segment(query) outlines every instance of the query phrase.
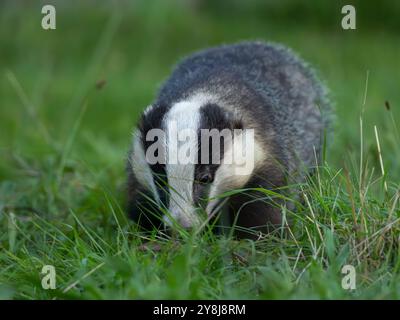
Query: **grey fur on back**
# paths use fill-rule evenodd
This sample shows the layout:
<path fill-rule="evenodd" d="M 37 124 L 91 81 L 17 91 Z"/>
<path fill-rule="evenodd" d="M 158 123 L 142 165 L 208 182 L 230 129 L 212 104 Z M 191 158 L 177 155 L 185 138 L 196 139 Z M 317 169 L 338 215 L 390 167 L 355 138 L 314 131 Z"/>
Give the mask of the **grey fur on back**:
<path fill-rule="evenodd" d="M 315 165 L 315 146 L 316 157 L 320 156 L 323 132 L 327 126 L 330 113 L 330 108 L 325 89 L 310 67 L 290 50 L 280 45 L 261 42 L 244 42 L 233 45 L 220 46 L 195 53 L 182 61 L 175 69 L 171 76 L 160 90 L 156 103 L 160 104 L 169 105 L 184 99 L 197 92 L 206 92 L 217 96 L 223 107 L 230 111 L 243 122 L 245 128 L 254 128 L 258 140 L 263 142 L 283 166 L 289 175 L 298 171 L 299 167 L 304 167 L 308 168 Z"/>

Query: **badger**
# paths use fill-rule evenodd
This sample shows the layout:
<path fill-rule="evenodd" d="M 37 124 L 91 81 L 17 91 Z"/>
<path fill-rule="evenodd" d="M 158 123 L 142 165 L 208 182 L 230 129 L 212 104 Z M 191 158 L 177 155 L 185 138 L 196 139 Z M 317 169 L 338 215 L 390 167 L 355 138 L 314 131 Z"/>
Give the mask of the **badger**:
<path fill-rule="evenodd" d="M 259 234 L 268 233 L 282 226 L 282 208 L 290 206 L 285 196 L 292 186 L 305 181 L 306 177 L 320 161 L 324 134 L 329 122 L 330 105 L 325 87 L 309 66 L 289 49 L 281 45 L 260 41 L 250 41 L 229 45 L 224 45 L 199 51 L 183 59 L 162 86 L 155 101 L 145 109 L 134 131 L 132 144 L 127 163 L 127 208 L 129 216 L 144 230 L 180 227 L 186 229 L 196 229 L 215 221 L 216 217 L 235 230 L 234 234 L 240 238 L 253 238 Z M 227 129 L 231 134 L 218 136 L 210 135 L 203 139 L 202 132 L 220 132 Z M 187 132 L 190 139 L 179 140 L 172 132 Z M 247 154 L 241 163 L 224 160 L 240 155 Z M 186 159 L 194 161 L 177 161 L 177 154 L 190 154 Z"/>

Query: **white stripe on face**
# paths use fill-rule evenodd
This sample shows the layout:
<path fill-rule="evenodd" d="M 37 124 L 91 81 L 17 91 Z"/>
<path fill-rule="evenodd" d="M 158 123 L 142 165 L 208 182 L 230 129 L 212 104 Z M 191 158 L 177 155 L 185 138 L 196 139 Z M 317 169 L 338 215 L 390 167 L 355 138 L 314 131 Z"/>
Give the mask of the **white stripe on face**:
<path fill-rule="evenodd" d="M 172 217 L 183 227 L 190 227 L 199 223 L 193 203 L 193 186 L 195 171 L 195 165 L 197 158 L 198 143 L 197 138 L 193 139 L 189 139 L 190 143 L 190 150 L 194 150 L 197 152 L 190 152 L 190 156 L 191 160 L 186 164 L 179 163 L 180 157 L 178 156 L 188 148 L 188 142 L 177 139 L 177 134 L 189 129 L 197 134 L 200 126 L 200 108 L 210 100 L 209 96 L 202 94 L 197 94 L 189 99 L 174 104 L 165 116 L 163 120 L 163 126 L 166 131 L 167 158 L 166 171 L 170 193 L 169 204 L 169 211 Z M 164 216 L 164 223 L 171 224 L 170 219 Z"/>
<path fill-rule="evenodd" d="M 249 145 L 243 144 L 244 140 L 242 134 L 234 135 L 234 140 L 233 144 L 227 144 L 231 147 L 225 151 L 221 164 L 216 171 L 214 180 L 211 186 L 209 197 L 210 199 L 207 205 L 206 211 L 209 217 L 217 212 L 214 212 L 221 199 L 217 198 L 220 195 L 226 192 L 244 187 L 251 177 L 254 171 L 266 158 L 266 152 L 256 140 L 253 141 L 253 148 L 247 149 Z M 239 165 L 234 160 L 232 163 L 231 159 L 237 159 L 238 154 L 242 155 L 246 154 L 245 162 Z M 245 163 L 249 161 L 252 163 Z"/>

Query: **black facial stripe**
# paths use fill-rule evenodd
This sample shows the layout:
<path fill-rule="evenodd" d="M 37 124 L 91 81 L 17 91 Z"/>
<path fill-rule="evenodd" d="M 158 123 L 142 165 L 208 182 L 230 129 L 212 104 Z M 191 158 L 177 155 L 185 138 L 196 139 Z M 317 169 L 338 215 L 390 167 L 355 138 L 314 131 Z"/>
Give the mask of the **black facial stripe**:
<path fill-rule="evenodd" d="M 197 205 L 201 202 L 201 198 L 207 198 L 209 195 L 209 188 L 198 181 L 204 175 L 208 174 L 215 178 L 216 172 L 220 165 L 220 163 L 213 163 L 212 158 L 212 140 L 210 136 L 209 141 L 209 156 L 208 163 L 201 163 L 201 129 L 210 129 L 208 130 L 216 129 L 220 132 L 225 129 L 234 130 L 232 129 L 241 128 L 237 121 L 235 121 L 233 115 L 227 112 L 216 104 L 209 103 L 200 108 L 200 123 L 198 135 L 199 146 L 198 155 L 198 163 L 195 167 L 195 180 L 193 188 L 193 196 L 194 204 Z M 224 156 L 224 140 L 221 136 L 220 141 L 220 162 Z"/>
<path fill-rule="evenodd" d="M 162 129 L 162 122 L 163 118 L 167 111 L 168 111 L 169 107 L 165 105 L 154 105 L 152 109 L 147 113 L 142 116 L 139 126 L 139 129 L 142 135 L 142 142 L 144 149 L 145 153 L 150 145 L 156 141 L 146 141 L 146 136 L 149 130 L 154 129 Z M 148 165 L 152 171 L 153 175 L 153 180 L 155 184 L 158 194 L 162 203 L 167 207 L 169 202 L 168 182 L 168 178 L 166 172 L 165 164 L 159 163 Z"/>

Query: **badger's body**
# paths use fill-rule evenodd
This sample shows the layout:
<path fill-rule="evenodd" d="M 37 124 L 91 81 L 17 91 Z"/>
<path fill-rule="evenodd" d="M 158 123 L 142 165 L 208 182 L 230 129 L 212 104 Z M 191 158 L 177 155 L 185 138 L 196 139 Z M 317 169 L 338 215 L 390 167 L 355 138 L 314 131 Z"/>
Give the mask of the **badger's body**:
<path fill-rule="evenodd" d="M 262 187 L 279 193 L 290 183 L 303 181 L 305 175 L 319 158 L 323 133 L 326 126 L 325 114 L 329 108 L 324 89 L 312 72 L 303 62 L 287 49 L 281 46 L 259 42 L 247 42 L 239 44 L 217 47 L 195 53 L 182 61 L 162 87 L 155 102 L 146 109 L 135 132 L 133 146 L 128 163 L 128 195 L 130 216 L 146 229 L 176 222 L 184 227 L 191 227 L 199 224 L 198 208 L 202 198 L 209 198 L 208 203 L 203 207 L 209 216 L 214 215 L 221 201 L 217 196 L 232 190 Z M 178 130 L 193 129 L 254 129 L 254 167 L 247 175 L 234 174 L 235 164 L 170 164 L 167 151 L 164 164 L 149 164 L 145 155 L 151 143 L 145 139 L 150 129 L 159 128 L 168 133 L 172 123 L 177 123 Z M 233 220 L 237 226 L 268 232 L 270 225 L 281 225 L 281 200 L 267 200 L 265 195 L 261 198 L 254 193 L 241 192 L 224 201 L 232 224 Z M 167 133 L 162 144 L 166 151 L 179 147 L 173 146 Z M 221 161 L 227 153 L 235 150 L 221 149 Z M 244 232 L 239 232 L 238 236 L 249 236 Z"/>

